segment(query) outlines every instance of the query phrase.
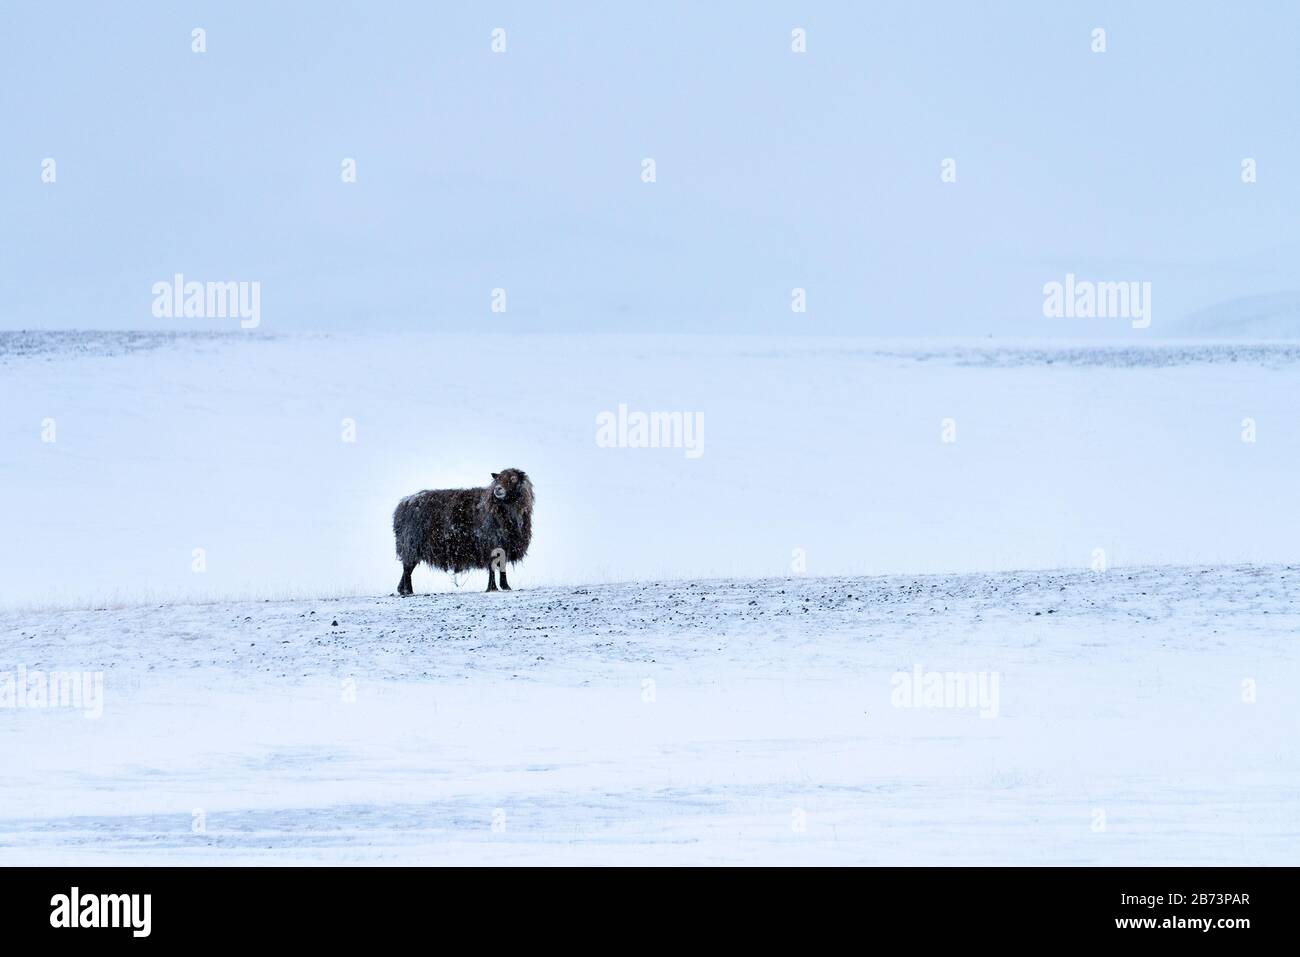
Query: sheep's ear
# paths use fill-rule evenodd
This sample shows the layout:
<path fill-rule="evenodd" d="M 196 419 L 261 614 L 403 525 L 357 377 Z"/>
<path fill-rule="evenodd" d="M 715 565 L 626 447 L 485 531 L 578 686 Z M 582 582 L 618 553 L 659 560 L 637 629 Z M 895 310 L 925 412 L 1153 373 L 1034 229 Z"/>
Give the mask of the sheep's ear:
<path fill-rule="evenodd" d="M 491 477 L 496 481 L 499 477 L 499 473 L 491 473 Z"/>

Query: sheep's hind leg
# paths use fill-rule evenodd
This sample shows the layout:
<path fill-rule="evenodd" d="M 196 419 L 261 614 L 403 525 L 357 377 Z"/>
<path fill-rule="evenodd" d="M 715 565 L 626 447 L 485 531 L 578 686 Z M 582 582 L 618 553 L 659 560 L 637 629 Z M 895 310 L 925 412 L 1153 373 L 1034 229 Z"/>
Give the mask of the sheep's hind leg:
<path fill-rule="evenodd" d="M 507 581 L 506 573 L 506 569 L 503 564 L 499 569 L 499 574 L 500 590 L 505 591 L 512 590 Z"/>
<path fill-rule="evenodd" d="M 404 571 L 397 590 L 399 595 L 404 596 L 409 596 L 413 594 L 413 586 L 411 578 L 412 573 L 416 566 L 415 563 L 408 564 L 404 562 L 403 567 Z"/>
<path fill-rule="evenodd" d="M 487 592 L 494 592 L 499 590 L 495 581 L 494 568 L 493 564 L 491 562 L 487 565 L 488 581 Z"/>

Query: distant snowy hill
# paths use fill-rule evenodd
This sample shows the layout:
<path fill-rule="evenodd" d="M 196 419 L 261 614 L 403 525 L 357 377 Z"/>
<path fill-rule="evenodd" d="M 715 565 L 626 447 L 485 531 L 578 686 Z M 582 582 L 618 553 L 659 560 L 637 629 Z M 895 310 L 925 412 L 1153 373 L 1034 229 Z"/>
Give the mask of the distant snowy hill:
<path fill-rule="evenodd" d="M 1185 336 L 1262 339 L 1282 338 L 1293 339 L 1300 338 L 1300 291 L 1285 291 L 1271 294 L 1244 296 L 1224 301 L 1193 313 L 1186 317 L 1175 330 L 1176 334 Z"/>

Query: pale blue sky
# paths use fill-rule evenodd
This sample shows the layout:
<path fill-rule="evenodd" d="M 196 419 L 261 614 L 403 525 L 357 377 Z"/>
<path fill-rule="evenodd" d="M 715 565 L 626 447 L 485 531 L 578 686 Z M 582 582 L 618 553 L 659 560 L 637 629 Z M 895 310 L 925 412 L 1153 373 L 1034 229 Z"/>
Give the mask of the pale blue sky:
<path fill-rule="evenodd" d="M 1042 284 L 1072 271 L 1084 278 L 1153 282 L 1154 335 L 1185 313 L 1234 296 L 1296 289 L 1300 246 L 1300 5 L 1289 3 L 348 3 L 5 3 L 0 12 L 0 328 L 236 328 L 231 322 L 154 319 L 150 286 L 181 271 L 188 279 L 261 281 L 263 330 L 493 327 L 529 331 L 1022 335 L 1093 331 L 1052 325 L 1041 316 Z M 789 311 L 792 286 L 808 288 L 808 314 Z M 489 312 L 490 289 L 508 289 L 508 314 Z M 808 53 L 790 53 L 791 28 L 807 28 Z M 1241 158 L 1257 159 L 1259 182 L 1240 183 Z M 342 158 L 357 158 L 358 183 L 340 182 Z M 207 53 L 191 53 L 190 30 L 207 29 Z M 641 158 L 656 159 L 658 182 L 640 182 Z M 1092 54 L 1090 32 L 1105 27 L 1109 52 Z M 940 183 L 943 158 L 957 159 L 958 182 Z M 508 52 L 491 53 L 492 28 L 506 28 Z M 40 183 L 43 158 L 57 160 L 57 183 Z"/>

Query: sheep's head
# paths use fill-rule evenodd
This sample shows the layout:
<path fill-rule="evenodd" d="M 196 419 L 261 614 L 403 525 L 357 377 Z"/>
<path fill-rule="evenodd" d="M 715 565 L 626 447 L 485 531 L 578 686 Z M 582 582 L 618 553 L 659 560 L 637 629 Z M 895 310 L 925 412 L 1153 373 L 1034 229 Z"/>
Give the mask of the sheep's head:
<path fill-rule="evenodd" d="M 527 474 L 521 470 L 511 468 L 498 473 L 492 473 L 493 482 L 490 488 L 494 500 L 517 507 L 531 508 L 533 501 L 533 486 Z"/>

